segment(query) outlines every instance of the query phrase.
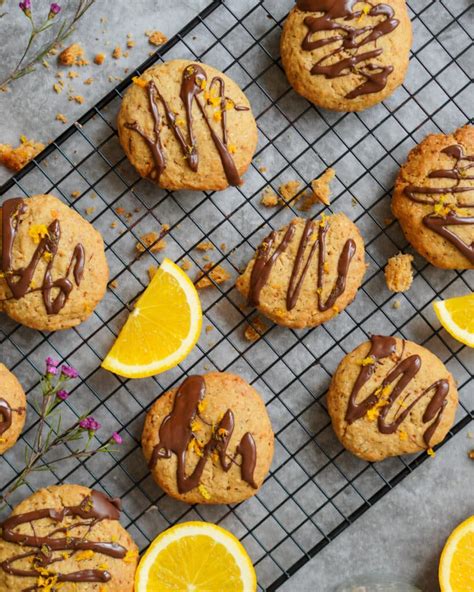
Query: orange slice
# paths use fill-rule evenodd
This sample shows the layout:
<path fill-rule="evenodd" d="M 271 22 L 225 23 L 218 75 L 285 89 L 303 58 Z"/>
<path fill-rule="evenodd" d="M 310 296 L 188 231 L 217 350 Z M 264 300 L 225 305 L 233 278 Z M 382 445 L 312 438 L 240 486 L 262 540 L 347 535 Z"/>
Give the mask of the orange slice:
<path fill-rule="evenodd" d="M 474 293 L 468 295 L 435 302 L 433 304 L 436 315 L 443 326 L 454 338 L 464 344 L 474 348 Z"/>
<path fill-rule="evenodd" d="M 441 592 L 474 592 L 474 516 L 472 516 L 457 527 L 449 537 L 444 548 L 440 559 L 439 572 L 439 579 Z"/>

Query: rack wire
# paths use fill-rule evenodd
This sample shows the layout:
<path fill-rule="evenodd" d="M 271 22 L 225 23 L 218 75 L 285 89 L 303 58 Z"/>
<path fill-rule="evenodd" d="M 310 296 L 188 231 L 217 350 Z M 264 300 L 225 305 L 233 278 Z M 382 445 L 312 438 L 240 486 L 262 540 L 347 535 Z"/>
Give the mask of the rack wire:
<path fill-rule="evenodd" d="M 448 132 L 470 121 L 472 110 L 472 7 L 469 0 L 410 0 L 408 4 L 415 34 L 409 73 L 403 85 L 386 102 L 362 113 L 334 113 L 318 109 L 291 91 L 283 72 L 278 51 L 280 30 L 292 0 L 215 0 L 198 16 L 0 189 L 1 198 L 53 192 L 90 220 L 103 235 L 113 281 L 105 299 L 89 320 L 73 330 L 51 334 L 34 332 L 2 317 L 0 329 L 0 359 L 18 375 L 29 394 L 37 388 L 44 357 L 52 354 L 80 368 L 82 378 L 63 408 L 67 422 L 90 408 L 107 430 L 120 429 L 126 441 L 118 453 L 59 466 L 31 477 L 29 490 L 54 482 L 77 482 L 100 488 L 123 499 L 125 525 L 142 549 L 163 529 L 180 521 L 196 519 L 217 522 L 238 535 L 254 560 L 261 590 L 273 591 L 428 458 L 423 454 L 391 459 L 375 464 L 364 463 L 344 450 L 334 436 L 326 409 L 325 396 L 330 377 L 342 356 L 374 332 L 399 335 L 425 345 L 439 356 L 457 378 L 461 400 L 456 422 L 446 441 L 453 437 L 474 419 L 472 351 L 452 339 L 438 324 L 430 307 L 433 300 L 474 290 L 474 272 L 438 271 L 415 254 L 416 275 L 412 289 L 405 295 L 391 295 L 385 287 L 382 271 L 387 257 L 401 249 L 410 251 L 396 222 L 390 218 L 390 197 L 393 181 L 407 154 L 428 132 Z M 185 259 L 192 263 L 190 274 L 209 273 L 220 264 L 235 278 L 264 235 L 300 214 L 292 202 L 270 210 L 260 204 L 262 189 L 296 178 L 304 186 L 330 166 L 337 170 L 335 197 L 326 211 L 343 211 L 358 224 L 365 238 L 369 268 L 355 302 L 331 322 L 312 330 L 288 330 L 268 323 L 263 337 L 251 344 L 242 335 L 257 315 L 244 307 L 232 280 L 201 291 L 205 331 L 195 349 L 179 367 L 149 380 L 127 381 L 100 370 L 100 363 L 126 318 L 131 303 L 147 284 L 147 267 L 160 263 L 147 247 L 140 257 L 135 248 L 143 234 L 169 223 L 166 255 L 181 264 Z M 260 133 L 258 151 L 242 187 L 219 192 L 166 192 L 139 178 L 125 158 L 117 140 L 115 120 L 122 94 L 134 77 L 156 62 L 179 57 L 210 63 L 236 80 L 250 98 Z M 151 478 L 140 450 L 141 429 L 147 409 L 162 392 L 178 384 L 185 374 L 211 370 L 239 372 L 264 396 L 275 432 L 276 448 L 272 470 L 260 492 L 252 499 L 234 506 L 189 506 L 166 497 Z M 22 467 L 23 451 L 21 443 L 0 458 L 0 474 L 6 488 Z M 29 447 L 38 417 L 30 407 L 23 442 Z M 214 244 L 211 269 L 196 246 L 204 241 Z M 12 505 L 26 495 L 26 487 L 10 499 Z M 312 216 L 320 215 L 323 207 L 316 206 Z"/>

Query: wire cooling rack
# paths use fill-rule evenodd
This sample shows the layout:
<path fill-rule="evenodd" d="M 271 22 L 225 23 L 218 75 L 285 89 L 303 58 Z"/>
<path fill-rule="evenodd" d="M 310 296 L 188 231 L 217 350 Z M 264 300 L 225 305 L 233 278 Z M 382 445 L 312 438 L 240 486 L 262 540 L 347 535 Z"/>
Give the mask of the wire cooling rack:
<path fill-rule="evenodd" d="M 415 256 L 416 277 L 407 295 L 391 295 L 384 285 L 383 270 L 387 257 L 408 247 L 397 224 L 389 218 L 392 183 L 409 150 L 429 132 L 449 132 L 469 121 L 474 103 L 470 77 L 473 63 L 472 24 L 469 0 L 408 1 L 414 29 L 414 43 L 407 80 L 387 101 L 365 112 L 343 114 L 319 110 L 291 91 L 280 64 L 278 47 L 282 23 L 293 2 L 289 0 L 231 0 L 214 2 L 135 72 L 135 76 L 157 61 L 181 57 L 207 62 L 229 74 L 246 91 L 260 128 L 258 152 L 242 186 L 217 193 L 164 191 L 139 178 L 125 158 L 117 140 L 115 120 L 122 94 L 131 81 L 127 78 L 0 190 L 1 198 L 53 192 L 94 223 L 105 239 L 113 284 L 91 319 L 71 331 L 49 334 L 32 331 L 1 317 L 0 359 L 15 372 L 30 394 L 36 389 L 45 356 L 55 355 L 79 368 L 82 379 L 62 410 L 67 422 L 90 408 L 103 425 L 104 435 L 119 428 L 126 441 L 118 453 L 60 466 L 32 477 L 29 490 L 56 482 L 76 482 L 100 488 L 123 499 L 125 525 L 142 549 L 163 529 L 180 521 L 199 519 L 217 522 L 240 537 L 256 565 L 260 588 L 274 590 L 427 458 L 425 454 L 368 464 L 345 452 L 333 434 L 326 409 L 325 396 L 330 377 L 343 355 L 373 333 L 397 334 L 427 346 L 440 357 L 457 378 L 461 403 L 451 437 L 473 420 L 474 355 L 439 328 L 431 307 L 432 300 L 474 290 L 474 272 L 441 271 Z M 253 384 L 265 398 L 276 436 L 276 450 L 272 470 L 259 494 L 237 506 L 189 506 L 166 497 L 151 479 L 139 446 L 145 411 L 163 391 L 178 384 L 186 373 L 204 372 L 211 369 L 237 372 Z M 268 325 L 264 337 L 251 344 L 242 335 L 256 313 L 245 308 L 232 283 L 264 235 L 301 213 L 291 205 L 269 210 L 260 204 L 262 189 L 295 179 L 307 184 L 331 165 L 337 172 L 330 212 L 343 211 L 358 224 L 365 238 L 369 268 L 355 302 L 331 322 L 312 330 L 298 331 Z M 100 369 L 100 363 L 125 320 L 129 305 L 147 284 L 147 268 L 158 260 L 147 248 L 139 258 L 135 247 L 144 233 L 159 230 L 163 222 L 170 225 L 165 255 L 178 262 L 191 261 L 190 275 L 195 276 L 208 263 L 196 246 L 203 240 L 213 242 L 212 263 L 226 268 L 233 280 L 201 291 L 205 328 L 197 347 L 179 367 L 153 379 L 128 382 Z M 22 466 L 24 447 L 21 443 L 0 458 L 0 473 L 5 488 Z M 30 406 L 23 443 L 30 443 L 37 417 Z M 28 493 L 25 487 L 10 500 L 12 505 Z M 323 210 L 315 206 L 314 217 Z"/>

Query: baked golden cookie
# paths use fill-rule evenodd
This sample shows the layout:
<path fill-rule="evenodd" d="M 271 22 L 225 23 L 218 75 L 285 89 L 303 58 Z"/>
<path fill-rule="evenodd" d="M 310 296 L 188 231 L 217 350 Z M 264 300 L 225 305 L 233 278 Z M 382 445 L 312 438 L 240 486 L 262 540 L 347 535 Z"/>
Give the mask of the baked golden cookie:
<path fill-rule="evenodd" d="M 274 447 L 274 438 L 271 424 L 263 401 L 257 392 L 239 376 L 228 373 L 211 372 L 202 376 L 196 375 L 187 377 L 179 388 L 167 392 L 154 403 L 147 415 L 142 436 L 143 451 L 154 478 L 164 491 L 173 497 L 188 503 L 217 504 L 237 503 L 254 495 L 262 485 L 272 462 Z"/>
<path fill-rule="evenodd" d="M 105 294 L 109 275 L 102 237 L 89 223 L 73 210 L 52 195 L 37 195 L 26 199 L 16 198 L 6 200 L 2 206 L 0 280 L 0 309 L 17 322 L 38 330 L 53 331 L 73 327 L 88 318 Z"/>
<path fill-rule="evenodd" d="M 11 515 L 3 522 L 0 537 L 0 592 L 10 592 L 26 590 L 73 592 L 133 592 L 134 578 L 138 557 L 138 549 L 130 536 L 120 524 L 120 501 L 83 486 L 66 484 L 39 490 L 15 507 Z"/>
<path fill-rule="evenodd" d="M 16 443 L 23 429 L 26 417 L 26 399 L 24 391 L 22 387 L 16 378 L 4 365 L 0 363 L 0 454 L 2 454 Z"/>
<path fill-rule="evenodd" d="M 389 457 L 429 449 L 443 440 L 454 421 L 458 400 L 456 385 L 452 376 L 441 361 L 428 350 L 412 342 L 393 337 L 373 336 L 370 342 L 363 343 L 343 358 L 332 379 L 328 394 L 328 409 L 335 432 L 344 447 L 360 458 L 370 461 L 379 461 Z"/>
<path fill-rule="evenodd" d="M 257 128 L 248 100 L 237 84 L 225 75 L 210 66 L 185 60 L 173 60 L 149 69 L 128 89 L 123 100 L 118 118 L 118 131 L 121 144 L 128 158 L 139 174 L 167 189 L 221 190 L 231 185 L 241 185 L 241 177 L 250 164 L 257 145 Z"/>
<path fill-rule="evenodd" d="M 284 24 L 281 40 L 281 57 L 288 80 L 297 92 L 318 106 L 338 111 L 359 111 L 375 105 L 390 95 L 403 81 L 407 70 L 412 39 L 412 31 L 405 0 L 362 1 L 354 0 L 297 0 L 296 5 L 290 12 Z"/>
<path fill-rule="evenodd" d="M 429 135 L 414 149 L 409 153 L 407 162 L 403 165 L 396 180 L 392 203 L 393 213 L 398 219 L 407 239 L 419 253 L 435 266 L 450 269 L 474 269 L 474 126 L 467 125 L 448 135 L 440 134 Z"/>
<path fill-rule="evenodd" d="M 366 269 L 364 258 L 364 244 L 358 228 L 345 214 L 339 213 L 328 217 L 324 216 L 319 220 L 296 218 L 283 228 L 268 235 L 259 247 L 255 256 L 249 263 L 245 271 L 237 280 L 236 287 L 247 299 L 249 305 L 254 306 L 266 316 L 278 324 L 295 328 L 314 327 L 331 319 L 352 302 L 361 283 Z"/>

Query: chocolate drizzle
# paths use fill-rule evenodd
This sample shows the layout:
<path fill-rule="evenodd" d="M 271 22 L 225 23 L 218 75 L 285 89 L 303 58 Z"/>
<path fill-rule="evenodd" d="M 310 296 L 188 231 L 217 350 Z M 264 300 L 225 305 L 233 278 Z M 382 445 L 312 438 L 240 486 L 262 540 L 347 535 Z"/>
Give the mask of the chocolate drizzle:
<path fill-rule="evenodd" d="M 156 465 L 160 458 L 170 458 L 173 452 L 177 457 L 177 479 L 178 491 L 183 494 L 199 486 L 205 466 L 211 454 L 217 453 L 221 467 L 225 472 L 229 471 L 235 458 L 228 455 L 227 450 L 234 430 L 235 422 L 232 410 L 228 409 L 212 432 L 211 438 L 204 446 L 200 457 L 195 467 L 190 475 L 186 475 L 186 461 L 188 448 L 194 436 L 192 424 L 199 412 L 199 405 L 205 396 L 205 382 L 202 376 L 194 375 L 186 378 L 175 395 L 172 412 L 164 418 L 159 429 L 159 442 L 154 448 L 149 464 L 151 469 Z M 254 478 L 257 454 L 256 445 L 252 434 L 247 431 L 242 438 L 236 450 L 236 454 L 241 456 L 241 477 L 253 488 L 258 488 Z"/>
<path fill-rule="evenodd" d="M 365 13 L 361 10 L 353 11 L 354 6 L 358 0 L 297 0 L 296 4 L 299 9 L 306 12 L 323 12 L 322 16 L 307 16 L 304 20 L 304 24 L 308 27 L 308 31 L 302 43 L 302 48 L 306 51 L 311 51 L 336 42 L 340 42 L 337 47 L 317 61 L 310 70 L 312 75 L 322 75 L 326 78 L 331 79 L 354 73 L 363 77 L 365 81 L 344 96 L 348 99 L 354 99 L 362 95 L 379 92 L 385 88 L 389 76 L 393 71 L 393 65 L 384 66 L 378 63 L 369 61 L 383 54 L 383 47 L 376 48 L 376 42 L 380 37 L 390 34 L 399 24 L 399 20 L 394 18 L 394 10 L 389 4 L 371 4 L 367 15 L 374 18 L 383 17 L 383 19 L 375 24 L 363 26 L 359 28 L 349 25 L 349 21 L 357 21 Z M 334 35 L 313 40 L 313 35 L 325 31 L 335 31 Z M 375 47 L 360 54 L 358 50 L 373 42 Z M 358 67 L 361 62 L 369 62 L 362 66 Z M 335 19 L 344 19 L 340 23 Z"/>
<path fill-rule="evenodd" d="M 11 427 L 12 421 L 12 414 L 13 410 L 9 404 L 4 398 L 0 398 L 0 415 L 1 419 L 0 424 L 0 437 Z"/>
<path fill-rule="evenodd" d="M 346 241 L 339 257 L 337 270 L 338 274 L 335 284 L 325 302 L 322 299 L 322 291 L 324 279 L 326 260 L 326 241 L 329 225 L 325 222 L 319 222 L 319 230 L 317 238 L 312 244 L 305 260 L 310 240 L 317 227 L 316 223 L 308 219 L 305 224 L 293 265 L 286 296 L 286 307 L 288 311 L 292 310 L 296 305 L 306 276 L 316 251 L 318 251 L 317 284 L 316 290 L 319 311 L 323 312 L 333 307 L 345 289 L 347 276 L 351 261 L 356 251 L 356 244 L 351 238 Z M 267 236 L 258 248 L 254 265 L 251 273 L 248 304 L 252 306 L 258 306 L 260 301 L 260 293 L 268 280 L 272 269 L 277 260 L 287 249 L 295 235 L 295 224 L 291 222 L 282 240 L 270 256 L 271 251 L 277 236 L 276 230 Z"/>
<path fill-rule="evenodd" d="M 187 140 L 177 122 L 176 115 L 170 108 L 153 80 L 148 81 L 147 88 L 148 99 L 153 119 L 153 136 L 148 135 L 136 122 L 124 124 L 126 127 L 139 133 L 150 149 L 154 160 L 158 179 L 166 167 L 166 158 L 160 135 L 161 118 L 158 106 L 158 100 L 163 108 L 167 123 L 175 137 L 191 170 L 197 172 L 199 164 L 198 145 L 194 134 L 193 117 L 192 112 L 194 103 L 196 103 L 202 115 L 218 153 L 227 179 L 230 184 L 236 186 L 242 183 L 234 161 L 229 150 L 228 141 L 227 118 L 227 110 L 229 104 L 237 111 L 246 111 L 250 109 L 243 105 L 235 105 L 225 94 L 225 81 L 216 75 L 207 86 L 207 76 L 205 71 L 199 64 L 190 64 L 183 71 L 180 93 L 180 97 L 185 109 L 187 133 Z M 222 139 L 215 131 L 206 111 L 206 105 L 214 104 L 214 98 L 219 102 Z M 204 101 L 199 97 L 207 87 Z M 217 89 L 217 95 L 213 97 L 213 89 Z"/>
<path fill-rule="evenodd" d="M 86 538 L 91 529 L 102 520 L 120 520 L 120 500 L 112 499 L 99 492 L 93 490 L 90 496 L 85 497 L 78 506 L 66 506 L 60 509 L 45 508 L 11 516 L 2 523 L 1 537 L 4 541 L 16 544 L 23 548 L 28 547 L 33 548 L 20 554 L 12 556 L 0 563 L 0 569 L 11 576 L 39 578 L 46 569 L 49 576 L 56 578 L 56 582 L 109 582 L 112 577 L 108 569 L 88 569 L 67 573 L 59 573 L 48 570 L 48 566 L 65 560 L 62 553 L 54 555 L 58 551 L 72 551 L 72 556 L 79 551 L 91 551 L 115 558 L 123 559 L 128 551 L 118 543 L 93 541 Z M 78 518 L 78 522 L 54 528 L 45 536 L 36 535 L 35 522 L 48 519 L 59 524 L 67 517 Z M 31 567 L 23 569 L 14 565 L 25 558 L 31 558 Z M 72 531 L 81 527 L 87 527 L 87 532 L 82 536 L 74 536 Z M 18 527 L 30 523 L 32 534 L 27 534 L 24 529 L 18 530 Z M 24 592 L 37 590 L 37 586 L 22 589 Z"/>
<path fill-rule="evenodd" d="M 372 409 L 380 405 L 383 389 L 389 387 L 391 393 L 384 399 L 377 418 L 377 425 L 380 432 L 384 434 L 393 434 L 415 406 L 426 396 L 432 395 L 422 417 L 423 424 L 432 422 L 425 431 L 423 436 L 426 446 L 430 447 L 430 442 L 442 418 L 443 412 L 448 402 L 449 383 L 447 379 L 442 379 L 435 382 L 414 397 L 411 403 L 405 404 L 411 393 L 406 394 L 399 403 L 399 398 L 419 371 L 422 365 L 422 361 L 419 355 L 411 355 L 403 360 L 403 349 L 395 364 L 383 380 L 380 386 L 360 402 L 356 402 L 359 393 L 375 371 L 378 362 L 386 358 L 393 358 L 396 354 L 396 340 L 392 337 L 373 335 L 371 339 L 371 345 L 368 357 L 373 359 L 373 363 L 366 365 L 362 365 L 350 395 L 345 417 L 346 422 L 350 425 L 367 414 Z M 399 405 L 392 420 L 388 421 L 387 417 L 397 401 Z"/>
<path fill-rule="evenodd" d="M 47 263 L 41 287 L 44 304 L 48 315 L 58 314 L 64 307 L 74 286 L 73 282 L 69 278 L 72 272 L 76 286 L 79 286 L 83 278 L 85 261 L 85 250 L 81 243 L 75 246 L 65 277 L 53 279 L 52 272 L 61 239 L 61 229 L 59 220 L 55 219 L 47 228 L 48 234 L 40 240 L 30 262 L 24 267 L 15 269 L 13 261 L 13 247 L 21 222 L 20 218 L 27 210 L 27 202 L 20 198 L 13 198 L 4 202 L 2 220 L 2 250 L 1 269 L 8 287 L 14 299 L 20 299 L 36 289 L 31 287 L 34 275 L 42 257 L 46 257 Z"/>
<path fill-rule="evenodd" d="M 447 227 L 452 226 L 469 226 L 474 225 L 474 216 L 462 216 L 450 207 L 459 208 L 474 209 L 474 200 L 470 200 L 465 194 L 470 191 L 474 192 L 474 186 L 464 185 L 462 181 L 474 181 L 474 175 L 468 173 L 474 168 L 474 155 L 466 155 L 463 146 L 458 143 L 445 148 L 440 152 L 453 158 L 455 162 L 452 168 L 433 170 L 428 174 L 428 178 L 436 178 L 453 180 L 455 184 L 451 187 L 424 187 L 408 185 L 404 188 L 404 193 L 411 201 L 422 204 L 433 205 L 440 203 L 441 196 L 451 194 L 455 200 L 454 203 L 448 204 L 449 211 L 443 216 L 435 213 L 430 213 L 423 218 L 423 223 L 426 227 L 435 232 L 447 240 L 463 254 L 470 262 L 474 265 L 474 240 L 469 244 Z"/>

